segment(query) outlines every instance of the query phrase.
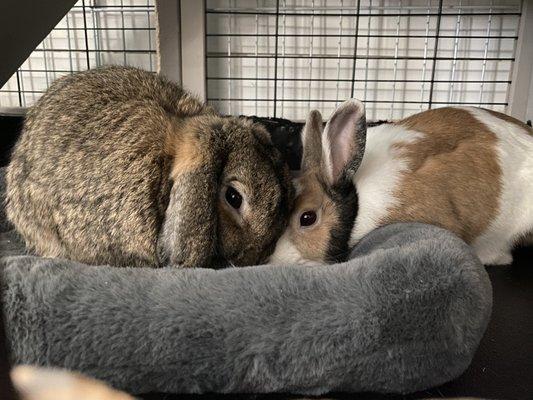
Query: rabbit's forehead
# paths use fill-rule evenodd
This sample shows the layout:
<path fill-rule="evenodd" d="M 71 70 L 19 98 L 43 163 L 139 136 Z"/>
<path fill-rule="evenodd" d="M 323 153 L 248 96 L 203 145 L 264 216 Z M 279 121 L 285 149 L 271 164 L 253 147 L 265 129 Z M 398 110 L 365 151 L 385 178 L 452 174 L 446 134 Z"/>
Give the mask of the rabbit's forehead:
<path fill-rule="evenodd" d="M 252 148 L 253 149 L 237 149 L 229 154 L 227 160 L 225 167 L 225 176 L 231 176 L 244 185 L 251 191 L 259 191 L 272 194 L 279 193 L 279 185 L 288 186 L 289 182 L 288 178 L 283 170 L 285 168 L 283 164 L 278 165 L 269 155 Z M 252 195 L 252 192 L 246 194 Z"/>
<path fill-rule="evenodd" d="M 327 197 L 327 193 L 320 179 L 320 170 L 309 170 L 304 173 L 294 181 L 294 183 L 296 190 L 296 206 L 297 208 L 303 205 L 315 204 L 316 203 L 320 204 Z"/>

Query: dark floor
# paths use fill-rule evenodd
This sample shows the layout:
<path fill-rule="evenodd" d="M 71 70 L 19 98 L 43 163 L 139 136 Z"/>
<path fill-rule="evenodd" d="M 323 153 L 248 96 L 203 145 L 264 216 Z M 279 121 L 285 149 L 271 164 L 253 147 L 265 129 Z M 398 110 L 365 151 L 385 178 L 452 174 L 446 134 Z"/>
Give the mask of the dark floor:
<path fill-rule="evenodd" d="M 515 251 L 515 261 L 511 267 L 487 267 L 493 287 L 494 298 L 491 322 L 469 369 L 460 377 L 454 381 L 434 389 L 406 396 L 381 396 L 373 394 L 329 394 L 327 398 L 350 399 L 414 399 L 432 397 L 473 396 L 494 399 L 517 400 L 533 400 L 533 248 L 522 248 Z M 293 165 L 297 165 L 297 154 L 300 149 L 297 127 L 289 125 L 284 120 L 269 120 L 266 126 L 277 135 L 273 138 L 278 146 L 283 145 L 283 140 L 288 137 L 290 142 L 285 153 Z M 0 167 L 7 163 L 9 150 L 16 139 L 21 123 L 21 117 L 8 117 L 0 115 Z M 144 399 L 220 400 L 240 398 L 245 399 L 283 399 L 292 397 L 285 395 L 210 395 L 196 396 L 161 394 L 148 394 L 140 397 Z"/>

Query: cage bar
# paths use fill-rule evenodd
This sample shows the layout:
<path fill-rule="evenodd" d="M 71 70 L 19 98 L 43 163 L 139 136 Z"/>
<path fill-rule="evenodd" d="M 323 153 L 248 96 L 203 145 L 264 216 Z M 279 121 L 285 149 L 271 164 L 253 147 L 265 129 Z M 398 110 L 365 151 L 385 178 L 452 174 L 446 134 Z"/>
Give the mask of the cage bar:
<path fill-rule="evenodd" d="M 489 44 L 489 40 L 491 29 L 492 19 L 492 15 L 489 15 L 487 23 L 487 38 L 485 39 L 484 50 L 484 57 L 482 69 L 481 74 L 481 81 L 479 95 L 479 104 L 483 103 L 482 102 L 483 96 L 484 83 L 486 68 L 486 59 L 488 52 Z"/>
<path fill-rule="evenodd" d="M 420 106 L 420 110 L 422 110 L 424 103 L 425 83 L 427 66 L 428 44 L 429 37 L 430 19 L 430 0 L 427 0 L 427 15 L 425 27 L 425 36 L 424 45 L 423 58 L 422 77 L 421 81 Z"/>
<path fill-rule="evenodd" d="M 279 9 L 279 0 L 276 0 L 276 11 L 275 18 L 276 16 L 275 29 L 275 46 L 274 69 L 274 85 L 273 92 L 274 90 L 273 103 L 273 116 L 276 117 L 277 115 L 277 93 L 278 71 L 278 54 L 279 32 L 279 18 L 280 14 Z M 258 55 L 255 57 L 257 58 L 260 56 Z M 259 99 L 256 100 L 259 101 Z"/>
<path fill-rule="evenodd" d="M 355 25 L 354 42 L 353 58 L 352 75 L 352 82 L 350 96 L 352 99 L 354 96 L 356 67 L 358 56 L 357 52 L 358 48 L 358 41 L 360 14 L 360 0 L 357 0 L 356 19 Z M 343 57 L 338 57 L 341 58 Z"/>
<path fill-rule="evenodd" d="M 132 3 L 136 0 L 122 0 L 112 7 L 95 0 L 80 0 L 66 15 L 34 51 L 13 77 L 0 91 L 0 106 L 10 107 L 31 105 L 50 84 L 59 76 L 107 64 L 135 65 L 150 70 L 154 69 L 153 56 L 156 52 L 154 37 L 152 33 L 155 29 L 151 24 L 151 14 L 155 12 L 154 0 L 146 0 L 146 5 L 139 7 Z M 16 88 L 18 95 L 16 102 L 11 95 Z M 143 44 L 135 47 L 136 40 L 140 40 Z M 116 37 L 120 37 L 120 46 L 117 42 Z M 145 15 L 145 20 L 141 21 L 141 15 Z"/>

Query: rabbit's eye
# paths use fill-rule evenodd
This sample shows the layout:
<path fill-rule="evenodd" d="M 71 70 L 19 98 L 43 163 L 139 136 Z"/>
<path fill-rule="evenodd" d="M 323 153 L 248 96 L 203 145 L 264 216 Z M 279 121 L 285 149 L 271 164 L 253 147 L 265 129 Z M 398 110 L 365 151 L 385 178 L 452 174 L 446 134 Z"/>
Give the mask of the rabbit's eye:
<path fill-rule="evenodd" d="M 228 204 L 233 208 L 237 210 L 241 207 L 243 199 L 241 194 L 234 188 L 230 186 L 228 186 L 225 193 L 225 198 Z"/>
<path fill-rule="evenodd" d="M 314 224 L 315 223 L 317 219 L 317 215 L 315 211 L 306 211 L 300 215 L 300 225 L 304 227 L 310 226 Z"/>

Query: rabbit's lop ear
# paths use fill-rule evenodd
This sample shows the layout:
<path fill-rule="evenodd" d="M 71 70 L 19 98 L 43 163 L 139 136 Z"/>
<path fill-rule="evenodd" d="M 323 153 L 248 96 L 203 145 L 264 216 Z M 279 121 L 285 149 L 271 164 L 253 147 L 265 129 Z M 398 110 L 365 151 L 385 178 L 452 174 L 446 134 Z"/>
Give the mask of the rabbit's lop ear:
<path fill-rule="evenodd" d="M 186 267 L 208 267 L 214 262 L 213 256 L 217 253 L 217 218 L 218 180 L 223 168 L 223 161 L 221 157 L 217 157 L 217 151 L 214 145 L 208 145 L 202 142 L 200 132 L 209 132 L 211 128 L 209 124 L 210 120 L 205 121 L 199 118 L 190 120 L 188 124 L 181 127 L 181 131 L 169 141 L 167 152 L 173 156 L 170 193 L 163 223 L 159 235 L 157 245 L 159 264 Z"/>
<path fill-rule="evenodd" d="M 208 267 L 213 261 L 212 256 L 216 253 L 217 217 L 216 205 L 218 185 L 217 178 L 221 168 L 216 161 L 212 160 L 201 167 L 175 176 L 170 193 L 169 202 L 166 210 L 164 222 L 158 240 L 158 256 L 160 264 L 187 267 Z"/>
<path fill-rule="evenodd" d="M 346 179 L 350 179 L 360 166 L 364 154 L 366 139 L 366 128 L 365 107 L 361 101 L 354 99 L 350 99 L 341 104 L 334 112 L 327 123 L 322 135 L 322 143 L 323 163 L 325 176 L 329 184 L 333 186 L 343 182 Z"/>
<path fill-rule="evenodd" d="M 322 139 L 323 125 L 322 116 L 318 110 L 312 110 L 309 114 L 302 130 L 301 137 L 303 150 L 301 166 L 301 170 L 303 171 L 315 168 L 320 168 L 322 161 Z"/>

